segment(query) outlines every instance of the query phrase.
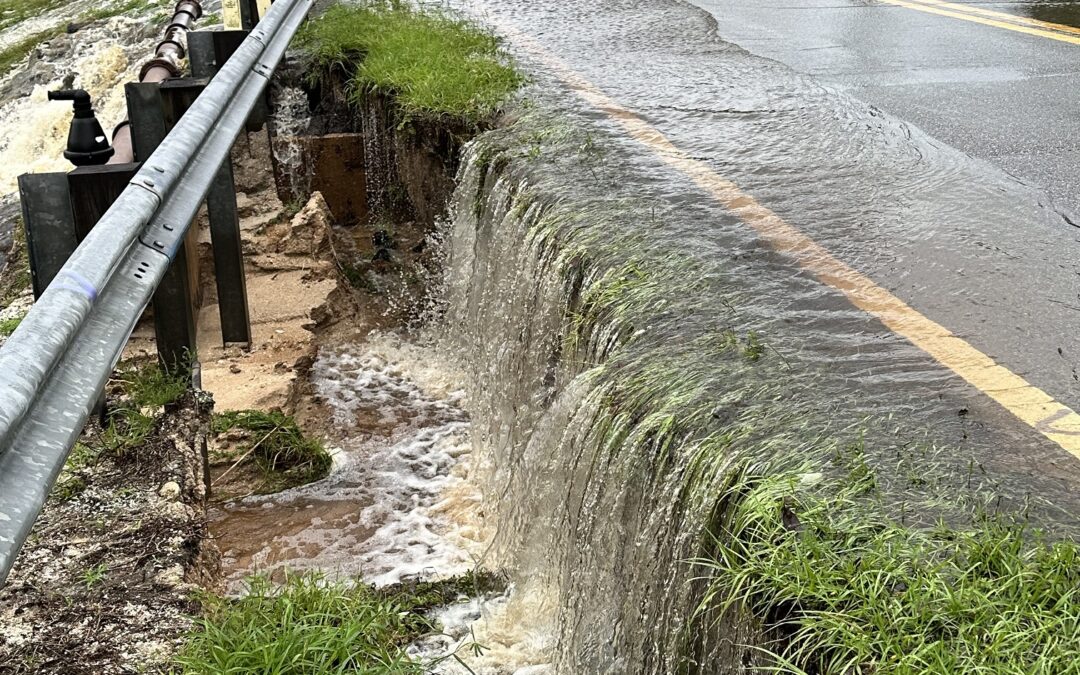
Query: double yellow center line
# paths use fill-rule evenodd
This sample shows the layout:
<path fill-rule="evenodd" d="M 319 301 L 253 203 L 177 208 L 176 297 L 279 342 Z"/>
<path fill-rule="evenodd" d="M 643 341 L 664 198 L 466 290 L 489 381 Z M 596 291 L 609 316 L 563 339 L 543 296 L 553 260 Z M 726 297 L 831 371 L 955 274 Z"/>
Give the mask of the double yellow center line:
<path fill-rule="evenodd" d="M 1080 28 L 1069 26 L 987 9 L 975 5 L 963 4 L 938 0 L 878 0 L 883 3 L 1002 29 L 1073 44 L 1080 45 Z"/>

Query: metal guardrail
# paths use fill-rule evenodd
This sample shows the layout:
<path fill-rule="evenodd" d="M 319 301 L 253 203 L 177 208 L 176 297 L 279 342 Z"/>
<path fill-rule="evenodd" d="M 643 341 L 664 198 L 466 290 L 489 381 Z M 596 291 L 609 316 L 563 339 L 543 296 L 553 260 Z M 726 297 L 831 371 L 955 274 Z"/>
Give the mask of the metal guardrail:
<path fill-rule="evenodd" d="M 119 358 L 132 330 L 174 257 L 213 180 L 292 39 L 313 4 L 313 0 L 278 0 L 138 171 L 125 190 L 88 235 L 0 350 L 0 586 L 4 583 L 16 557 Z"/>

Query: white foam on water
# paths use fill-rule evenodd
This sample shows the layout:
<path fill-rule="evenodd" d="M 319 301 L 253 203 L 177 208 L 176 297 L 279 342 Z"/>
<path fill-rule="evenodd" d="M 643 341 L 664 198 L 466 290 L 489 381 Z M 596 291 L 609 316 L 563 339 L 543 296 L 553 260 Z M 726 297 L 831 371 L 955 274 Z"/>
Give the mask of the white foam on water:
<path fill-rule="evenodd" d="M 360 348 L 350 347 L 322 351 L 312 368 L 312 381 L 319 396 L 324 399 L 342 436 L 332 471 L 326 479 L 272 495 L 248 497 L 226 507 L 226 517 L 247 518 L 254 509 L 302 509 L 313 516 L 308 527 L 279 534 L 251 556 L 251 569 L 235 569 L 232 580 L 237 585 L 245 574 L 255 571 L 271 573 L 278 569 L 305 570 L 317 569 L 335 576 L 359 576 L 370 583 L 384 585 L 417 578 L 437 578 L 465 573 L 476 565 L 471 553 L 445 534 L 451 524 L 441 512 L 443 493 L 455 488 L 463 479 L 453 470 L 459 459 L 470 451 L 469 422 L 461 406 L 463 395 L 445 373 L 436 375 L 430 365 L 406 370 L 405 357 L 418 355 L 393 336 L 376 336 L 375 341 Z M 434 386 L 426 390 L 411 378 L 412 374 Z"/>
<path fill-rule="evenodd" d="M 535 588 L 521 589 L 512 586 L 503 594 L 480 598 L 474 598 L 439 609 L 432 616 L 442 628 L 442 634 L 428 636 L 409 646 L 408 652 L 416 661 L 431 664 L 429 672 L 438 675 L 550 675 L 553 671 L 548 661 L 554 631 L 551 621 L 554 606 L 551 594 Z"/>
<path fill-rule="evenodd" d="M 385 585 L 413 579 L 441 579 L 466 573 L 480 565 L 492 533 L 483 524 L 481 490 L 469 480 L 472 446 L 461 377 L 433 348 L 386 333 L 373 333 L 364 344 L 322 350 L 310 373 L 315 390 L 332 412 L 334 425 L 340 432 L 332 473 L 326 479 L 272 495 L 249 497 L 229 506 L 224 518 L 235 518 L 240 528 L 244 517 L 262 517 L 271 526 L 274 536 L 250 557 L 250 565 L 234 569 L 229 580 L 230 591 L 241 593 L 243 576 L 255 572 L 318 570 L 335 578 L 360 577 L 372 584 Z M 430 665 L 430 673 L 455 675 L 539 675 L 550 672 L 546 667 L 553 602 L 543 589 L 510 589 L 500 596 L 475 598 L 438 610 L 434 616 L 445 634 L 430 636 L 410 647 L 411 656 Z M 225 563 L 235 563 L 239 554 L 225 547 Z M 233 526 L 231 520 L 218 528 L 225 532 Z"/>

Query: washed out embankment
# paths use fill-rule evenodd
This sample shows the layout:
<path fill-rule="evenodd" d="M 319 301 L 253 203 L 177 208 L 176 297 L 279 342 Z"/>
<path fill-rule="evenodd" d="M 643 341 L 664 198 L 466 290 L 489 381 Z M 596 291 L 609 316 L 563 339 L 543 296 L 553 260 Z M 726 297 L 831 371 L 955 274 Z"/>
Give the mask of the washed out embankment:
<path fill-rule="evenodd" d="M 1037 448 L 1046 441 L 1014 425 L 964 382 L 760 242 L 738 220 L 657 158 L 576 103 L 540 71 L 536 106 L 471 146 L 459 182 L 448 266 L 446 330 L 467 371 L 475 448 L 473 465 L 497 532 L 488 563 L 509 569 L 511 578 L 556 597 L 556 672 L 739 672 L 755 663 L 837 673 L 872 664 L 891 672 L 960 672 L 977 666 L 1034 668 L 1036 673 L 1071 667 L 1077 646 L 1056 641 L 1056 629 L 1075 630 L 1078 609 L 1067 588 L 1076 582 L 1074 543 L 1048 544 L 1032 528 L 1049 527 L 1057 538 L 1075 534 L 1061 508 L 1069 503 L 1063 475 L 1034 474 L 1013 454 L 1003 462 L 1002 446 Z M 1056 590 L 1011 583 L 1024 576 L 1053 578 Z M 994 627 L 991 616 L 1020 611 L 1017 622 Z M 986 638 L 1003 645 L 997 654 L 983 649 Z"/>

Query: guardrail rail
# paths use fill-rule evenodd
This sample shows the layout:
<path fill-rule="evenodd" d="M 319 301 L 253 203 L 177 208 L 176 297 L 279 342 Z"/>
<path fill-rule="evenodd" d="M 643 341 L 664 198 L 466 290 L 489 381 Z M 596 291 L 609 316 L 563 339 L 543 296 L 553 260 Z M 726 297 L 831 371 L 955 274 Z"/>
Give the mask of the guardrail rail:
<path fill-rule="evenodd" d="M 0 350 L 0 586 L 5 581 L 16 558 L 139 319 L 168 268 L 215 177 L 297 31 L 314 0 L 277 0 L 161 143 L 140 168 L 127 187 L 76 250 Z"/>

